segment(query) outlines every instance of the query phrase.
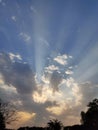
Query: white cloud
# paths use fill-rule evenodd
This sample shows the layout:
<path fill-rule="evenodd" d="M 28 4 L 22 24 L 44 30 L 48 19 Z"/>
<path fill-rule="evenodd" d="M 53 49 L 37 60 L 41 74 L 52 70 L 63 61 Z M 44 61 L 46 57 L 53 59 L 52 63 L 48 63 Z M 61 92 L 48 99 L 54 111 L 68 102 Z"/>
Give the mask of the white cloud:
<path fill-rule="evenodd" d="M 9 93 L 13 93 L 17 94 L 17 91 L 15 87 L 11 85 L 9 86 L 4 83 L 4 80 L 2 75 L 0 73 L 0 88 L 6 92 Z"/>
<path fill-rule="evenodd" d="M 54 58 L 54 62 L 55 61 L 58 63 L 62 65 L 66 65 L 67 63 L 68 56 L 65 54 L 64 55 L 60 55 Z"/>
<path fill-rule="evenodd" d="M 21 60 L 22 60 L 21 56 L 18 54 L 9 53 L 9 56 L 12 61 L 16 58 L 16 59 Z"/>
<path fill-rule="evenodd" d="M 30 43 L 31 37 L 26 33 L 22 32 L 19 34 L 23 39 L 24 41 L 28 43 L 29 41 Z"/>
<path fill-rule="evenodd" d="M 55 71 L 60 69 L 58 67 L 54 65 L 49 65 L 51 66 L 45 67 L 45 70 L 51 71 Z"/>
<path fill-rule="evenodd" d="M 65 71 L 65 73 L 69 75 L 73 74 L 73 71 L 69 70 Z"/>
<path fill-rule="evenodd" d="M 81 92 L 80 87 L 76 81 L 71 77 L 70 78 L 64 79 L 62 81 L 60 85 L 59 86 L 59 87 L 61 90 L 63 94 L 62 94 L 64 98 L 69 99 L 69 98 L 73 100 L 73 106 L 80 105 L 81 103 L 82 98 L 83 94 Z M 65 97 L 65 92 L 67 92 L 66 95 Z M 70 106 L 70 103 L 69 104 Z"/>

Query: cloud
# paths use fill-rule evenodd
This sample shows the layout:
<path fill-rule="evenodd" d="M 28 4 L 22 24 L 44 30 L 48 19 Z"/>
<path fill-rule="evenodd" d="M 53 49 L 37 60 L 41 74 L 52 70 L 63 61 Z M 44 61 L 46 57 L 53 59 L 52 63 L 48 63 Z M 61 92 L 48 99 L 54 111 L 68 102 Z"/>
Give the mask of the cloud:
<path fill-rule="evenodd" d="M 67 106 L 66 108 L 66 103 L 64 101 L 60 101 L 62 102 L 58 103 L 54 106 L 47 107 L 46 110 L 53 114 L 58 116 L 62 114 L 62 112 L 66 110 Z"/>
<path fill-rule="evenodd" d="M 65 73 L 69 75 L 73 74 L 73 71 L 69 70 L 66 70 Z"/>
<path fill-rule="evenodd" d="M 62 65 L 66 65 L 67 63 L 68 56 L 65 54 L 64 55 L 60 55 L 54 58 L 54 62 L 55 61 L 58 63 Z"/>
<path fill-rule="evenodd" d="M 32 71 L 29 65 L 28 64 L 24 64 L 24 62 L 17 62 L 19 61 L 12 62 L 11 58 L 10 58 L 9 54 L 5 53 L 0 53 L 0 72 L 1 76 L 0 78 L 0 82 L 2 85 L 2 87 L 0 87 L 0 98 L 4 99 L 5 101 L 9 101 L 13 103 L 14 101 L 14 105 L 19 109 L 17 110 L 22 111 L 24 110 L 29 113 L 33 111 L 36 115 L 35 122 L 35 124 L 42 124 L 42 122 L 44 123 L 45 121 L 44 116 L 45 118 L 48 114 L 48 113 L 45 109 L 47 105 L 51 105 L 51 103 L 48 103 L 48 101 L 42 104 L 42 102 L 41 105 L 38 101 L 40 99 L 37 99 L 37 102 L 35 101 L 36 99 L 31 95 L 35 92 L 39 94 L 38 97 L 40 94 L 38 87 L 35 82 L 35 76 Z M 42 93 L 42 100 L 45 93 L 43 93 L 45 89 L 45 85 L 44 88 L 40 90 Z M 25 121 L 28 123 L 29 125 L 29 121 Z M 48 94 L 48 89 L 47 92 Z M 9 91 L 8 89 L 9 87 Z M 41 102 L 43 101 L 39 101 Z M 40 108 L 40 112 L 39 110 Z"/>
<path fill-rule="evenodd" d="M 1 58 L 0 61 L 0 65 L 1 69 L 0 70 L 6 84 L 10 85 L 11 84 L 16 87 L 18 92 L 21 93 L 21 92 L 26 93 L 27 93 L 31 92 L 33 83 L 34 81 L 33 76 L 34 76 L 30 67 L 28 64 L 25 64 L 21 62 L 12 62 L 11 58 L 18 57 L 20 60 L 20 56 L 19 55 L 17 56 L 13 55 L 15 54 L 10 53 L 10 55 L 5 54 L 1 54 L 0 57 Z"/>
<path fill-rule="evenodd" d="M 98 84 L 96 84 L 89 82 L 83 82 L 85 83 L 81 83 L 80 86 L 81 93 L 83 94 L 82 103 L 82 104 L 87 105 L 88 103 L 89 102 L 95 98 L 97 98 L 98 96 L 97 89 L 98 91 Z"/>
<path fill-rule="evenodd" d="M 39 41 L 40 41 L 42 45 L 44 45 L 48 47 L 49 46 L 49 42 L 45 39 L 44 38 L 40 38 Z"/>
<path fill-rule="evenodd" d="M 24 32 L 21 32 L 19 35 L 24 41 L 28 43 L 29 41 L 30 43 L 31 37 L 31 36 Z"/>
<path fill-rule="evenodd" d="M 72 59 L 73 58 L 71 55 L 68 57 Z"/>
<path fill-rule="evenodd" d="M 14 87 L 17 92 L 20 99 L 25 107 L 26 107 L 26 104 L 30 104 L 29 103 L 29 100 L 31 103 L 32 96 L 32 92 L 36 87 L 35 82 L 34 75 L 29 65 L 28 64 L 24 64 L 24 62 L 20 61 L 22 62 L 13 62 L 10 57 L 10 56 L 14 57 L 13 56 L 15 57 L 14 53 L 13 55 L 11 55 L 4 53 L 0 53 L 0 74 L 2 75 L 3 83 L 4 81 L 3 89 L 4 91 L 4 86 L 7 85 L 5 88 L 7 89 L 9 86 L 9 91 L 12 87 L 13 89 Z M 27 103 L 27 99 L 28 101 L 28 103 Z"/>
<path fill-rule="evenodd" d="M 37 97 L 37 102 L 40 102 L 38 103 L 43 104 L 43 108 L 40 104 L 41 109 L 42 107 L 44 111 L 43 117 L 46 115 L 48 117 L 46 120 L 49 118 L 54 117 L 59 119 L 66 124 L 66 123 L 70 125 L 73 124 L 79 123 L 80 121 L 80 112 L 85 109 L 86 106 L 88 102 L 92 100 L 93 98 L 97 96 L 97 93 L 98 85 L 96 85 L 89 83 L 79 84 L 71 77 L 66 78 L 68 79 L 62 79 L 61 83 L 59 85 L 59 91 L 55 91 L 55 93 L 53 92 L 51 87 L 47 86 L 47 88 L 45 83 L 43 86 L 44 87 L 39 87 L 40 89 L 42 88 L 42 91 L 39 91 L 39 95 L 35 97 Z M 56 102 L 53 104 L 44 105 L 48 103 L 49 102 Z M 45 122 L 45 119 L 43 118 L 43 122 Z M 37 118 L 41 118 L 37 115 Z M 91 98 L 89 98 L 90 96 L 91 94 Z M 41 112 L 43 112 L 42 109 Z M 37 90 L 36 92 L 38 92 Z M 75 119 L 77 120 L 74 120 Z"/>
<path fill-rule="evenodd" d="M 62 80 L 62 78 L 61 74 L 55 71 L 54 71 L 50 78 L 50 84 L 54 91 L 54 92 L 59 90 L 59 88 L 58 87 Z"/>
<path fill-rule="evenodd" d="M 66 93 L 67 94 L 63 93 L 64 98 L 66 98 L 66 100 L 70 101 L 69 104 L 73 105 L 71 106 L 76 106 L 81 104 L 82 96 L 82 95 L 79 84 L 71 77 L 66 78 L 68 79 L 63 79 L 60 85 L 59 84 L 59 88 L 60 88 L 62 92 L 68 92 Z M 73 103 L 71 103 L 72 100 Z"/>
<path fill-rule="evenodd" d="M 50 84 L 50 82 L 49 77 L 44 74 L 44 76 L 43 74 L 41 78 L 42 82 L 44 82 L 46 84 Z"/>
<path fill-rule="evenodd" d="M 34 119 L 36 115 L 35 113 L 31 113 L 24 111 L 20 111 L 17 113 L 17 117 L 19 117 L 18 121 L 13 122 L 13 127 L 11 128 L 17 128 L 18 125 L 18 128 L 24 126 L 22 127 L 27 126 L 26 123 L 31 120 L 34 120 Z M 32 121 L 32 122 L 33 122 L 34 121 Z"/>
<path fill-rule="evenodd" d="M 62 72 L 58 63 L 53 60 L 53 64 L 49 64 L 44 67 L 40 82 L 38 82 L 37 77 L 33 72 L 28 63 L 24 64 L 24 62 L 19 54 L 9 53 L 0 53 L 0 99 L 1 97 L 5 100 L 13 102 L 14 104 L 18 109 L 21 114 L 21 116 L 25 116 L 23 122 L 19 122 L 27 125 L 33 124 L 29 121 L 32 120 L 35 126 L 36 125 L 42 125 L 46 123 L 52 117 L 60 119 L 63 122 L 68 124 L 69 123 L 73 124 L 77 122 L 79 122 L 80 114 L 81 110 L 84 110 L 87 103 L 97 96 L 97 91 L 98 87 L 97 83 L 96 85 L 89 82 L 81 83 L 80 85 L 72 76 L 74 76 L 70 74 L 73 68 L 73 66 L 67 66 L 65 72 L 65 67 L 62 66 Z M 53 72 L 51 73 L 47 72 L 49 71 Z"/>
<path fill-rule="evenodd" d="M 45 69 L 45 71 L 41 77 L 41 82 L 43 83 L 42 86 L 46 85 L 47 86 L 48 85 L 50 90 L 51 88 L 53 92 L 59 91 L 59 84 L 60 84 L 62 80 L 62 76 L 59 72 L 54 70 L 50 71 L 51 70 L 46 71 Z M 52 71 L 53 71 L 53 72 L 52 73 Z"/>
<path fill-rule="evenodd" d="M 22 57 L 18 54 L 9 53 L 9 56 L 12 61 L 16 60 L 14 59 L 22 60 Z"/>
<path fill-rule="evenodd" d="M 34 12 L 35 13 L 37 13 L 37 10 L 32 6 L 30 6 L 30 10 Z"/>
<path fill-rule="evenodd" d="M 67 68 L 71 69 L 74 67 L 70 66 Z"/>
<path fill-rule="evenodd" d="M 54 94 L 53 90 L 54 89 L 50 87 L 50 85 L 45 84 L 41 84 L 43 85 L 37 87 L 39 88 L 35 91 L 34 91 L 32 95 L 34 102 L 43 104 L 44 103 L 49 101 L 52 102 L 59 100 L 57 99 L 59 98 L 63 95 L 61 93 L 56 91 Z"/>
<path fill-rule="evenodd" d="M 12 16 L 11 19 L 16 22 L 16 16 Z"/>
<path fill-rule="evenodd" d="M 53 64 L 48 66 L 44 68 L 43 74 L 41 77 L 41 82 L 38 82 L 29 65 L 24 63 L 20 55 L 11 53 L 5 54 L 7 53 L 1 53 L 0 56 L 0 71 L 1 75 L 0 82 L 3 85 L 0 89 L 0 93 L 3 98 L 4 96 L 2 95 L 6 95 L 7 99 L 14 103 L 20 111 L 24 110 L 29 113 L 33 111 L 36 115 L 33 120 L 33 116 L 32 119 L 36 125 L 41 125 L 49 120 L 50 117 L 57 117 L 63 115 L 63 113 L 67 111 L 73 107 L 77 105 L 79 106 L 79 105 L 81 98 L 79 97 L 80 93 L 79 87 L 73 78 L 66 77 L 65 80 L 63 75 L 62 77 L 62 73 L 59 68 L 59 66 Z M 28 121 L 26 120 L 27 123 L 30 124 L 29 118 Z M 47 72 L 51 70 L 52 73 Z M 15 59 L 20 59 L 18 63 L 18 60 Z M 60 71 L 61 72 L 59 74 L 58 71 Z M 46 73 L 45 71 L 46 69 L 47 71 Z M 13 61 L 14 58 L 14 63 Z"/>
<path fill-rule="evenodd" d="M 51 72 L 52 73 L 54 71 L 59 70 L 59 67 L 54 65 L 50 65 L 47 67 L 45 67 L 45 71 L 47 72 Z"/>

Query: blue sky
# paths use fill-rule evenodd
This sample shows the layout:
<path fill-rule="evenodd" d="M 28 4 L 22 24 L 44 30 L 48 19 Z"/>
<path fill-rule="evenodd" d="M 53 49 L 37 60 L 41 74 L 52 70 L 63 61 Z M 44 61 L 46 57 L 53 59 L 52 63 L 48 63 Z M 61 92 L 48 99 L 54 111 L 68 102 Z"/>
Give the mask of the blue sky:
<path fill-rule="evenodd" d="M 0 0 L 0 98 L 4 98 L 2 99 L 13 102 L 15 106 L 18 106 L 19 114 L 23 118 L 20 124 L 16 122 L 16 127 L 26 124 L 27 125 L 38 125 L 43 126 L 49 119 L 54 118 L 58 118 L 66 125 L 74 124 L 79 122 L 79 115 L 81 110 L 85 108 L 86 104 L 91 100 L 96 97 L 98 97 L 97 90 L 98 92 L 98 67 L 98 25 L 98 0 L 22 0 L 9 0 L 11 1 L 4 0 Z"/>

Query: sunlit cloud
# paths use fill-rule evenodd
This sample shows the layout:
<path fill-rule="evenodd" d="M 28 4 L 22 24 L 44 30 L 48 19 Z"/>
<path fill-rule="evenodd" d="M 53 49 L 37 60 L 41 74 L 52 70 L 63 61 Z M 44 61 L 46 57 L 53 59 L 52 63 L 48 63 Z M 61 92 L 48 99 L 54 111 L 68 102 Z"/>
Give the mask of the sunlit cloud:
<path fill-rule="evenodd" d="M 18 128 L 22 126 L 26 126 L 26 122 L 30 121 L 31 119 L 33 123 L 33 121 L 36 115 L 35 113 L 31 113 L 24 111 L 20 111 L 18 112 L 17 113 L 17 117 L 19 117 L 18 121 L 14 123 L 13 122 L 13 127 L 16 128 Z"/>
<path fill-rule="evenodd" d="M 48 76 L 42 75 L 41 79 L 43 83 L 44 82 L 46 84 L 50 84 L 50 80 Z"/>
<path fill-rule="evenodd" d="M 65 98 L 71 101 L 72 99 L 73 103 L 73 107 L 75 105 L 80 105 L 81 103 L 82 98 L 82 94 L 80 90 L 80 87 L 76 81 L 71 77 L 70 77 L 66 79 L 63 79 L 60 85 L 59 86 L 60 90 L 61 88 L 62 93 L 63 93 L 62 95 L 63 95 L 65 100 Z M 64 92 L 65 92 L 66 92 L 66 96 L 65 94 L 62 90 L 64 90 Z"/>
<path fill-rule="evenodd" d="M 29 113 L 24 111 L 20 111 L 19 113 L 18 111 L 18 114 L 20 117 L 22 121 L 20 122 L 23 123 L 25 122 L 36 115 L 35 113 Z"/>
<path fill-rule="evenodd" d="M 58 115 L 62 114 L 62 113 L 64 110 L 65 109 L 61 106 L 55 106 L 51 107 L 47 107 L 46 110 L 53 114 Z M 60 105 L 61 105 L 61 104 L 60 103 Z"/>
<path fill-rule="evenodd" d="M 52 71 L 50 72 L 54 71 L 59 70 L 59 67 L 58 67 L 54 65 L 49 65 L 51 66 L 45 67 L 45 71 Z"/>
<path fill-rule="evenodd" d="M 64 55 L 60 55 L 54 58 L 54 62 L 55 61 L 58 63 L 62 65 L 66 65 L 67 63 L 68 56 L 65 54 Z"/>
<path fill-rule="evenodd" d="M 64 120 L 64 124 L 68 124 L 69 127 L 70 123 L 72 125 L 74 125 L 78 123 L 79 125 L 80 123 L 80 119 L 78 115 L 76 116 L 72 115 L 68 115 L 66 118 L 66 120 Z"/>
<path fill-rule="evenodd" d="M 33 92 L 32 96 L 34 101 L 38 103 L 45 103 L 47 101 L 52 101 L 50 102 L 57 101 L 61 96 L 62 98 L 62 94 L 59 92 L 55 92 L 54 94 L 53 89 L 53 87 L 52 89 L 49 85 L 45 84 L 41 85 L 43 86 L 39 86 L 38 90 Z"/>
<path fill-rule="evenodd" d="M 9 56 L 12 61 L 14 61 L 14 59 L 22 60 L 22 57 L 18 54 L 9 53 Z"/>
<path fill-rule="evenodd" d="M 1 84 L 0 88 L 1 88 L 8 93 L 12 93 L 17 94 L 17 91 L 15 87 L 11 86 L 10 87 L 4 84 Z"/>

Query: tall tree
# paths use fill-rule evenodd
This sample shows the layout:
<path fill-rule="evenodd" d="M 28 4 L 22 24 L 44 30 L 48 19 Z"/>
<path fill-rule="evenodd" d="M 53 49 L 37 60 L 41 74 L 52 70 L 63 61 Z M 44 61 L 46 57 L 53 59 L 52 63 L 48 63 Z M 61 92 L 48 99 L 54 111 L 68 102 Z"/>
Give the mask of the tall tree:
<path fill-rule="evenodd" d="M 52 130 L 61 130 L 63 126 L 61 122 L 62 121 L 59 121 L 56 119 L 52 120 L 50 120 L 47 124 L 49 129 Z"/>
<path fill-rule="evenodd" d="M 15 108 L 9 103 L 7 103 L 3 102 L 0 98 L 0 127 L 2 130 L 5 129 L 7 124 L 11 124 L 12 122 L 17 120 L 16 116 L 16 112 L 17 113 Z"/>
<path fill-rule="evenodd" d="M 87 112 L 81 112 L 81 118 L 82 124 L 90 128 L 93 128 L 94 130 L 98 130 L 98 99 L 94 99 L 91 103 L 90 101 L 88 105 L 87 104 L 88 108 Z"/>

